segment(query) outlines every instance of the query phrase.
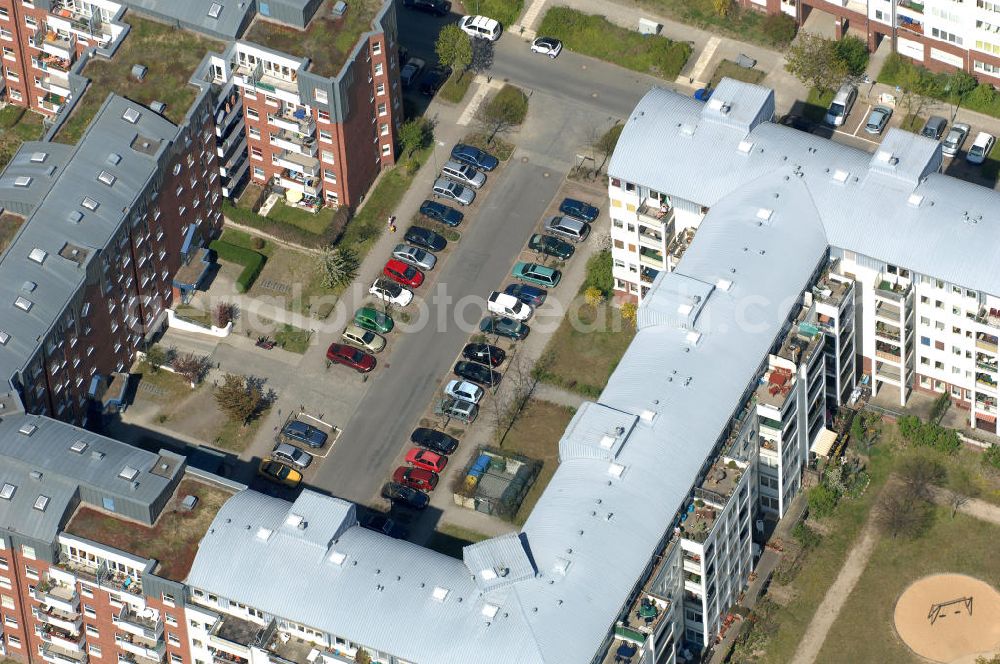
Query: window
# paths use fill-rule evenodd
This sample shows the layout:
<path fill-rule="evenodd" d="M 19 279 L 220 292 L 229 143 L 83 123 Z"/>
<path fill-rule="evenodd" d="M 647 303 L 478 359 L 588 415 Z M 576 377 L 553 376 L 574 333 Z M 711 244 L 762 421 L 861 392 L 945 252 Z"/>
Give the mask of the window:
<path fill-rule="evenodd" d="M 324 169 L 323 173 L 323 177 L 325 181 L 336 184 L 337 180 L 336 175 L 334 171 L 330 169 Z"/>
<path fill-rule="evenodd" d="M 22 545 L 22 553 L 23 557 L 34 560 L 36 557 L 35 548 L 27 545 Z"/>
<path fill-rule="evenodd" d="M 0 604 L 4 608 L 13 610 L 15 607 L 15 603 L 13 598 L 9 596 L 5 595 L 0 595 Z"/>
<path fill-rule="evenodd" d="M 253 174 L 255 179 L 259 179 L 261 180 L 265 179 L 265 173 L 263 168 L 256 165 L 253 169 Z"/>
<path fill-rule="evenodd" d="M 321 153 L 321 159 L 322 161 L 330 164 L 334 164 L 334 156 L 332 151 L 324 150 Z"/>
<path fill-rule="evenodd" d="M 88 652 L 92 655 L 96 657 L 101 657 L 102 655 L 101 647 L 95 644 L 88 644 Z"/>
<path fill-rule="evenodd" d="M 97 627 L 91 624 L 87 623 L 86 626 L 86 631 L 87 635 L 92 636 L 99 637 L 99 631 Z"/>
<path fill-rule="evenodd" d="M 165 593 L 162 593 L 162 601 L 169 606 L 173 606 L 175 603 L 175 599 L 173 595 Z"/>
<path fill-rule="evenodd" d="M 320 103 L 327 104 L 328 102 L 328 95 L 326 91 L 319 89 L 314 89 L 314 100 Z"/>
<path fill-rule="evenodd" d="M 330 131 L 324 130 L 319 130 L 319 139 L 323 142 L 332 143 L 332 135 Z"/>
<path fill-rule="evenodd" d="M 925 336 L 921 336 L 920 341 L 921 344 L 925 346 L 930 346 L 930 338 Z"/>
<path fill-rule="evenodd" d="M 115 502 L 114 498 L 105 496 L 106 497 L 102 497 L 102 505 L 105 510 L 111 512 L 116 512 Z"/>
<path fill-rule="evenodd" d="M 175 634 L 168 632 L 167 638 L 169 645 L 178 647 L 181 645 L 180 640 Z"/>
<path fill-rule="evenodd" d="M 941 341 L 934 341 L 934 346 L 936 350 L 944 350 L 945 346 L 943 342 Z"/>
<path fill-rule="evenodd" d="M 259 112 L 255 109 L 251 107 L 247 107 L 246 112 L 247 118 L 253 120 L 259 120 Z"/>
<path fill-rule="evenodd" d="M 381 55 L 382 51 L 382 46 L 380 42 L 374 42 L 372 45 L 372 55 Z"/>
<path fill-rule="evenodd" d="M 328 111 L 320 110 L 318 108 L 317 113 L 319 121 L 325 123 L 330 123 L 330 115 Z"/>
<path fill-rule="evenodd" d="M 939 361 L 935 361 L 934 364 L 934 368 L 938 370 L 943 370 L 944 366 L 943 362 Z"/>
<path fill-rule="evenodd" d="M 7 636 L 8 644 L 13 647 L 20 649 L 21 647 L 21 640 L 17 637 L 11 634 Z"/>
<path fill-rule="evenodd" d="M 249 127 L 248 133 L 250 138 L 259 139 L 261 138 L 261 132 L 259 128 L 253 127 Z"/>
<path fill-rule="evenodd" d="M 176 627 L 178 626 L 178 622 L 175 616 L 169 613 L 165 613 L 164 616 L 165 623 L 170 626 Z"/>
<path fill-rule="evenodd" d="M 250 151 L 252 159 L 263 160 L 263 156 L 262 149 L 258 146 L 251 146 Z"/>
<path fill-rule="evenodd" d="M 381 75 L 384 73 L 383 64 L 379 62 L 380 63 L 376 63 L 374 67 L 374 72 L 376 76 Z"/>
<path fill-rule="evenodd" d="M 381 152 L 382 156 L 390 156 L 391 154 L 391 146 L 387 144 L 383 145 L 382 146 Z"/>
<path fill-rule="evenodd" d="M 90 605 L 84 604 L 84 613 L 87 617 L 92 618 L 96 618 L 97 614 L 95 608 Z"/>
<path fill-rule="evenodd" d="M 385 84 L 381 82 L 376 85 L 376 94 L 381 96 L 385 94 Z"/>
<path fill-rule="evenodd" d="M 382 124 L 380 127 L 380 135 L 383 136 L 388 136 L 389 134 L 389 125 L 387 124 Z"/>
<path fill-rule="evenodd" d="M 377 108 L 377 112 L 379 116 L 385 116 L 387 113 L 387 106 L 384 102 L 379 104 Z"/>

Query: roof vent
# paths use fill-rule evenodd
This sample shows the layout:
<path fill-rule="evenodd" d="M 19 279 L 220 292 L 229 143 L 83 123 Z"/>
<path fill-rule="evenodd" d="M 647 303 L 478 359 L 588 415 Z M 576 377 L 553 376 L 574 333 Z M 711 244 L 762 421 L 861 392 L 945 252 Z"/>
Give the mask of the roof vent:
<path fill-rule="evenodd" d="M 109 165 L 118 165 L 122 158 L 120 154 L 111 152 L 106 160 Z"/>
<path fill-rule="evenodd" d="M 78 440 L 70 447 L 70 451 L 78 454 L 82 454 L 88 447 L 88 443 L 82 440 Z"/>
<path fill-rule="evenodd" d="M 330 562 L 341 567 L 346 560 L 347 556 L 343 553 L 335 550 L 330 553 L 328 557 L 329 562 Z"/>
<path fill-rule="evenodd" d="M 154 101 L 150 103 L 150 108 L 156 113 L 162 115 L 166 109 L 166 104 L 161 101 Z"/>
<path fill-rule="evenodd" d="M 83 217 L 83 213 L 77 210 L 74 210 L 69 212 L 67 216 L 68 221 L 72 223 L 79 223 Z"/>
<path fill-rule="evenodd" d="M 273 532 L 272 530 L 265 527 L 260 527 L 256 533 L 256 537 L 262 541 L 266 541 L 269 539 Z"/>
<path fill-rule="evenodd" d="M 490 581 L 494 580 L 499 577 L 496 572 L 492 569 L 483 569 L 480 573 L 481 578 L 485 581 Z"/>
<path fill-rule="evenodd" d="M 907 200 L 907 204 L 912 207 L 919 207 L 923 200 L 925 196 L 913 193 L 908 196 Z"/>
<path fill-rule="evenodd" d="M 11 500 L 17 488 L 15 485 L 8 483 L 4 483 L 0 491 L 0 499 Z"/>
<path fill-rule="evenodd" d="M 6 345 L 10 339 L 10 335 L 6 332 L 0 329 L 0 345 Z"/>
<path fill-rule="evenodd" d="M 680 125 L 679 130 L 679 134 L 686 136 L 693 136 L 695 132 L 696 126 L 692 124 L 685 123 Z"/>
<path fill-rule="evenodd" d="M 841 169 L 836 169 L 831 176 L 833 180 L 837 182 L 842 184 L 846 182 L 849 178 L 850 174 L 849 172 Z"/>
<path fill-rule="evenodd" d="M 122 118 L 128 122 L 132 124 L 137 124 L 141 116 L 140 112 L 134 108 L 129 107 L 123 114 Z"/>
<path fill-rule="evenodd" d="M 625 471 L 625 466 L 621 464 L 617 463 L 610 463 L 608 471 L 611 476 L 615 478 L 621 478 Z"/>
<path fill-rule="evenodd" d="M 38 428 L 36 424 L 29 422 L 25 422 L 18 430 L 20 434 L 27 436 L 31 436 Z"/>
<path fill-rule="evenodd" d="M 181 502 L 181 506 L 184 511 L 191 511 L 197 506 L 199 499 L 196 495 L 188 494 L 183 498 Z"/>
<path fill-rule="evenodd" d="M 93 450 L 91 453 L 91 459 L 95 461 L 100 461 L 104 459 L 105 453 L 101 451 L 97 450 Z"/>
<path fill-rule="evenodd" d="M 213 2 L 208 12 L 208 16 L 213 19 L 218 19 L 222 11 L 223 6 L 217 2 Z"/>
<path fill-rule="evenodd" d="M 43 264 L 44 261 L 47 256 L 47 252 L 37 247 L 33 248 L 29 254 L 29 259 L 39 264 Z"/>
<path fill-rule="evenodd" d="M 94 199 L 88 196 L 82 200 L 81 205 L 89 210 L 94 211 L 99 207 L 99 203 Z"/>
<path fill-rule="evenodd" d="M 753 141 L 743 140 L 738 144 L 737 148 L 739 152 L 745 154 L 749 154 L 752 150 L 754 145 Z"/>
<path fill-rule="evenodd" d="M 117 178 L 112 174 L 106 170 L 102 170 L 98 176 L 98 180 L 102 183 L 109 186 L 113 185 Z"/>
<path fill-rule="evenodd" d="M 13 183 L 15 187 L 25 188 L 30 186 L 32 179 L 30 176 L 19 176 L 15 178 Z"/>
<path fill-rule="evenodd" d="M 37 283 L 30 281 L 25 281 L 22 285 L 22 290 L 29 293 L 34 291 L 37 287 Z"/>
<path fill-rule="evenodd" d="M 130 71 L 130 75 L 137 80 L 143 81 L 147 75 L 148 69 L 145 65 L 140 64 L 136 64 L 132 66 Z"/>
<path fill-rule="evenodd" d="M 44 512 L 50 500 L 48 496 L 43 495 L 39 495 L 34 502 L 33 507 L 36 510 Z"/>
<path fill-rule="evenodd" d="M 444 602 L 451 590 L 440 586 L 435 586 L 432 592 L 432 598 L 436 601 L 440 602 Z"/>
<path fill-rule="evenodd" d="M 610 449 L 614 445 L 616 438 L 613 436 L 606 434 L 600 439 L 600 446 L 604 449 Z"/>
<path fill-rule="evenodd" d="M 719 278 L 716 283 L 716 288 L 723 291 L 727 292 L 731 290 L 733 285 L 733 281 L 723 278 Z"/>
<path fill-rule="evenodd" d="M 493 618 L 497 615 L 499 608 L 497 605 L 486 603 L 481 610 L 481 614 L 485 617 L 489 619 Z"/>
<path fill-rule="evenodd" d="M 655 411 L 648 409 L 646 409 L 641 412 L 640 417 L 644 422 L 651 423 L 654 419 L 656 415 Z"/>
<path fill-rule="evenodd" d="M 677 313 L 682 316 L 686 316 L 690 315 L 693 310 L 693 304 L 686 303 L 678 305 L 677 309 Z"/>
<path fill-rule="evenodd" d="M 553 572 L 562 576 L 565 576 L 569 568 L 572 564 L 570 560 L 561 557 L 557 557 L 553 565 Z"/>
<path fill-rule="evenodd" d="M 688 332 L 685 336 L 685 341 L 689 344 L 693 346 L 698 344 L 702 336 L 700 332 L 692 330 Z"/>
<path fill-rule="evenodd" d="M 769 221 L 773 214 L 773 210 L 766 208 L 759 208 L 756 214 L 756 218 L 762 221 Z"/>
<path fill-rule="evenodd" d="M 138 470 L 130 466 L 127 465 L 122 468 L 117 477 L 130 481 L 134 480 L 137 476 L 139 472 Z"/>
<path fill-rule="evenodd" d="M 40 471 L 34 470 L 29 473 L 30 478 L 37 481 L 41 481 L 43 475 Z"/>
<path fill-rule="evenodd" d="M 31 157 L 30 160 L 35 163 L 44 163 L 46 160 L 48 155 L 44 152 L 34 152 Z"/>

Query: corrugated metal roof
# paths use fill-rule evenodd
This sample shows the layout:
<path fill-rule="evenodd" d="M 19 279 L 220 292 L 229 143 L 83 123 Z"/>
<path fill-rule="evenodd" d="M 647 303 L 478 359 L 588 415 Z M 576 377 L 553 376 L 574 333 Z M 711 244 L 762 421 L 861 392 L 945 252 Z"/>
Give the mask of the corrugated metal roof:
<path fill-rule="evenodd" d="M 465 546 L 463 550 L 463 561 L 480 589 L 484 591 L 491 591 L 535 577 L 536 570 L 521 536 L 515 533 L 510 533 Z"/>
<path fill-rule="evenodd" d="M 972 289 L 1000 295 L 1000 193 L 935 172 L 941 163 L 940 147 L 935 141 L 896 129 L 889 129 L 875 155 L 808 133 L 764 121 L 748 130 L 704 119 L 708 107 L 688 97 L 656 87 L 644 96 L 627 121 L 608 169 L 610 175 L 710 207 L 747 185 L 772 179 L 777 172 L 800 179 L 808 189 L 811 207 L 817 210 L 830 244 Z M 730 81 L 733 90 L 745 87 L 751 100 L 760 103 L 759 87 Z"/>

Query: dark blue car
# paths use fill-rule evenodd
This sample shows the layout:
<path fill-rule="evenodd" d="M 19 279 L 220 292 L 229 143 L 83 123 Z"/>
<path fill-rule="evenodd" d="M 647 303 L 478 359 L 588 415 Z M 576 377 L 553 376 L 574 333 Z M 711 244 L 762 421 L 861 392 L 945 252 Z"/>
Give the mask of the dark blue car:
<path fill-rule="evenodd" d="M 285 425 L 281 432 L 282 436 L 296 442 L 303 443 L 312 448 L 321 448 L 327 440 L 327 433 L 317 428 L 303 422 L 297 420 L 293 420 Z"/>
<path fill-rule="evenodd" d="M 548 291 L 543 288 L 526 284 L 515 283 L 509 285 L 505 288 L 504 293 L 515 297 L 523 303 L 533 307 L 539 307 L 545 300 Z"/>
<path fill-rule="evenodd" d="M 498 166 L 499 162 L 497 158 L 482 150 L 473 146 L 462 144 L 458 144 L 451 150 L 451 157 L 455 160 L 485 171 L 492 171 Z"/>
<path fill-rule="evenodd" d="M 569 198 L 564 199 L 559 208 L 560 212 L 576 219 L 591 223 L 599 216 L 600 210 L 596 207 L 579 200 Z"/>
<path fill-rule="evenodd" d="M 428 200 L 424 200 L 419 209 L 421 215 L 450 227 L 455 227 L 459 225 L 464 217 L 463 213 L 439 202 Z"/>

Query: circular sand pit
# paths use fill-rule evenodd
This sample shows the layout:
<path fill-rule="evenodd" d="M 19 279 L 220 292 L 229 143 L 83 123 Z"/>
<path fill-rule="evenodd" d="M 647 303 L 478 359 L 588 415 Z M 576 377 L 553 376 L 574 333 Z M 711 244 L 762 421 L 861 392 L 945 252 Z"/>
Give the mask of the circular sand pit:
<path fill-rule="evenodd" d="M 895 629 L 901 638 L 916 654 L 936 662 L 949 663 L 978 654 L 991 653 L 1000 647 L 1000 593 L 990 585 L 973 577 L 957 574 L 937 574 L 923 577 L 909 586 L 898 599 L 894 613 Z"/>

